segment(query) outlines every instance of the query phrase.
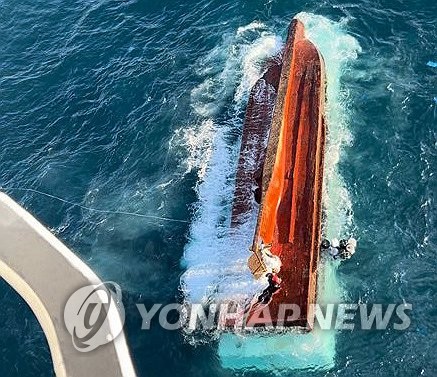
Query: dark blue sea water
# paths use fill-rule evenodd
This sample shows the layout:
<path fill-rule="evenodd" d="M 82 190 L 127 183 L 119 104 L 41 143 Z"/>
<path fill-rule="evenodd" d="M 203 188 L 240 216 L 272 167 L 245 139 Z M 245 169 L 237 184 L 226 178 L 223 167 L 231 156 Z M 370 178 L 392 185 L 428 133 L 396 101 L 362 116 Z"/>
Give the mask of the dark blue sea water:
<path fill-rule="evenodd" d="M 231 376 L 237 373 L 223 368 L 217 355 L 217 341 L 193 346 L 185 341 L 183 334 L 154 328 L 140 332 L 141 321 L 135 303 L 173 302 L 180 297 L 180 279 L 187 270 L 198 268 L 202 250 L 207 247 L 210 228 L 227 211 L 226 197 L 232 186 L 232 173 L 221 174 L 237 151 L 248 90 L 262 72 L 263 62 L 280 48 L 289 20 L 299 12 L 310 25 L 310 32 L 324 55 L 328 68 L 328 104 L 330 139 L 327 180 L 331 233 L 352 231 L 359 240 L 359 249 L 353 260 L 340 266 L 335 274 L 347 302 L 413 303 L 412 324 L 408 331 L 341 332 L 336 335 L 334 366 L 328 370 L 292 371 L 287 376 L 437 376 L 436 214 L 437 122 L 437 69 L 426 64 L 437 59 L 437 2 L 429 0 L 327 1 L 157 1 L 98 0 L 94 1 L 48 0 L 16 1 L 0 0 L 0 187 L 28 209 L 104 278 L 122 285 L 127 315 L 127 337 L 139 376 Z M 51 360 L 43 332 L 29 308 L 6 283 L 0 280 L 0 376 L 53 376 Z M 30 188 L 89 207 L 187 220 L 186 224 L 115 214 L 95 213 L 26 189 Z M 267 372 L 243 371 L 246 376 L 271 375 Z M 184 251 L 189 258 L 182 264 Z"/>

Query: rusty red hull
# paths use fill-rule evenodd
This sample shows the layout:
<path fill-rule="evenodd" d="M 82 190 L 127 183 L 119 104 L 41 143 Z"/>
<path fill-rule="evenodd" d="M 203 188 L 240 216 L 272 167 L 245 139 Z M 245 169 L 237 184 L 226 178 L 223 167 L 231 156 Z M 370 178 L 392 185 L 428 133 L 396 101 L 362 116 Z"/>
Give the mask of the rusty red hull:
<path fill-rule="evenodd" d="M 314 45 L 305 38 L 303 24 L 295 19 L 290 26 L 287 42 L 284 51 L 280 77 L 272 119 L 267 125 L 269 135 L 265 156 L 260 154 L 262 170 L 260 205 L 257 225 L 252 249 L 256 250 L 260 243 L 271 244 L 271 252 L 281 258 L 282 266 L 279 275 L 283 281 L 281 290 L 273 298 L 269 305 L 273 322 L 276 323 L 280 304 L 298 304 L 301 310 L 300 317 L 284 325 L 311 328 L 312 305 L 316 301 L 317 269 L 319 255 L 321 224 L 321 209 L 325 135 L 324 112 L 325 90 L 325 80 L 323 60 Z M 239 203 L 244 203 L 236 195 L 233 213 L 233 219 L 241 212 Z M 239 170 L 243 168 L 240 163 L 237 175 L 237 194 L 238 192 L 238 177 L 251 179 Z M 250 140 L 253 136 L 243 135 L 243 140 Z M 260 122 L 269 121 L 266 114 Z M 250 143 L 246 143 L 246 148 L 250 148 Z M 250 194 L 245 190 L 244 195 Z M 263 127 L 257 126 L 257 130 Z"/>

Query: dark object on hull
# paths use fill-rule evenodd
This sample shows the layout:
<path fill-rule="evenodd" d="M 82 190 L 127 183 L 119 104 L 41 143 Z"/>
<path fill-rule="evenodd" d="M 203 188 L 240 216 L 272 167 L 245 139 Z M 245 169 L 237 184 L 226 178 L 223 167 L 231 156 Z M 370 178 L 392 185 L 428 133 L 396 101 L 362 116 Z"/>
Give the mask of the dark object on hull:
<path fill-rule="evenodd" d="M 325 253 L 330 255 L 333 259 L 346 260 L 350 259 L 355 253 L 357 242 L 352 236 L 348 239 L 343 239 L 339 241 L 336 239 L 332 240 L 332 242 L 326 239 L 323 240 L 321 244 L 321 251 Z"/>
<path fill-rule="evenodd" d="M 272 298 L 274 294 L 280 290 L 282 281 L 281 280 L 277 275 L 272 273 L 268 273 L 267 275 L 268 281 L 268 286 L 262 293 L 258 298 L 258 303 L 264 304 L 268 304 Z"/>

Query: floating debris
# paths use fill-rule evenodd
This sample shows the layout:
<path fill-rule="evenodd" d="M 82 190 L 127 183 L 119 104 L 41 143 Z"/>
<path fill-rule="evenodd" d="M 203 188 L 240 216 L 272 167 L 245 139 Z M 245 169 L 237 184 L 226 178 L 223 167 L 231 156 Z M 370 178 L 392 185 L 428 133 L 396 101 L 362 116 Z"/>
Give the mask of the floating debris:
<path fill-rule="evenodd" d="M 428 61 L 427 66 L 434 68 L 437 68 L 437 62 L 432 61 Z"/>

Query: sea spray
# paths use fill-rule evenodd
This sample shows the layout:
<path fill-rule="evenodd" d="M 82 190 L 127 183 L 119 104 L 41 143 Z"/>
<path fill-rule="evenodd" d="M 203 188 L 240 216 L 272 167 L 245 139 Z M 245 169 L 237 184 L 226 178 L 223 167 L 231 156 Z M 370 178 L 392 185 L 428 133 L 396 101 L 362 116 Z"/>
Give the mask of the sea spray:
<path fill-rule="evenodd" d="M 229 219 L 233 196 L 236 162 L 238 158 L 239 143 L 231 140 L 237 129 L 241 130 L 243 122 L 242 114 L 247 103 L 249 91 L 262 74 L 268 58 L 277 54 L 282 48 L 282 40 L 267 29 L 266 25 L 260 22 L 253 22 L 224 37 L 222 43 L 197 63 L 196 72 L 205 79 L 191 93 L 192 106 L 195 113 L 200 119 L 199 124 L 184 130 L 186 147 L 190 153 L 187 161 L 200 172 L 197 188 L 198 201 L 195 218 L 191 227 L 190 241 L 185 249 L 184 262 L 187 270 L 180 282 L 186 299 L 193 302 L 206 302 L 210 300 L 237 299 L 245 300 L 260 288 L 259 283 L 254 280 L 247 267 L 248 249 L 253 233 L 253 221 L 231 238 L 229 232 Z M 214 129 L 213 146 L 208 140 L 203 146 L 198 144 L 198 140 L 206 140 L 201 135 L 208 133 Z M 227 118 L 224 122 L 218 115 L 227 105 L 230 109 Z"/>

